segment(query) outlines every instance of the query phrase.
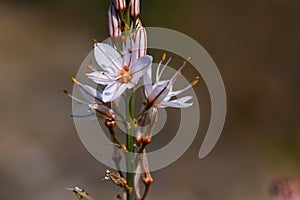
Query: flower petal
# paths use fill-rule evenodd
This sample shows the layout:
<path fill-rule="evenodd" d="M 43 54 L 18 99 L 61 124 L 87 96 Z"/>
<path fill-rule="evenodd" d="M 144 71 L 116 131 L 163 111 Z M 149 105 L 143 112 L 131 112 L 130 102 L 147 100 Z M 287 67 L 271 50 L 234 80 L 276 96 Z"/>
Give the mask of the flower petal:
<path fill-rule="evenodd" d="M 132 73 L 135 77 L 136 76 L 140 77 L 145 74 L 145 70 L 147 70 L 151 65 L 153 59 L 152 56 L 147 55 L 145 56 L 144 56 L 140 58 L 131 66 Z"/>
<path fill-rule="evenodd" d="M 132 39 L 129 37 L 127 37 L 125 46 L 124 48 L 126 49 L 123 49 L 124 53 L 124 60 L 123 65 L 129 66 L 131 65 L 133 60 L 132 59 L 132 52 L 134 44 L 133 43 Z"/>
<path fill-rule="evenodd" d="M 144 76 L 143 79 L 144 77 L 143 82 L 144 80 L 145 94 L 147 98 L 152 90 L 152 67 L 149 67 L 146 71 Z"/>
<path fill-rule="evenodd" d="M 110 66 L 119 69 L 120 71 L 122 67 L 122 63 L 121 63 L 116 59 L 118 58 L 122 57 L 121 56 L 118 51 L 114 49 L 114 48 L 107 44 L 101 43 L 95 43 L 94 46 L 94 56 L 99 66 L 105 70 L 106 68 L 106 67 Z"/>
<path fill-rule="evenodd" d="M 184 97 L 170 101 L 164 101 L 160 103 L 160 104 L 156 106 L 162 108 L 168 107 L 179 108 L 185 108 L 189 107 L 193 105 L 193 103 L 188 103 L 186 102 L 192 99 L 192 96 L 187 96 L 185 97 Z"/>
<path fill-rule="evenodd" d="M 102 96 L 101 92 L 100 92 L 94 88 L 90 86 L 83 84 L 79 82 L 77 82 L 79 88 L 81 93 L 88 102 L 92 102 L 96 99 L 101 102 L 102 100 Z"/>
<path fill-rule="evenodd" d="M 103 101 L 105 102 L 109 102 L 114 100 L 121 96 L 123 93 L 128 87 L 128 85 L 126 84 L 122 84 L 118 82 L 114 82 L 106 87 L 103 92 Z"/>
<path fill-rule="evenodd" d="M 161 81 L 154 84 L 153 89 L 147 98 L 148 98 L 148 101 L 154 104 L 160 104 L 167 96 L 170 90 L 170 82 L 168 81 Z"/>
<path fill-rule="evenodd" d="M 88 74 L 86 74 L 88 78 L 92 80 L 93 81 L 98 84 L 107 85 L 113 81 L 115 81 L 116 78 L 112 77 L 109 77 L 105 72 L 101 71 L 96 71 Z"/>

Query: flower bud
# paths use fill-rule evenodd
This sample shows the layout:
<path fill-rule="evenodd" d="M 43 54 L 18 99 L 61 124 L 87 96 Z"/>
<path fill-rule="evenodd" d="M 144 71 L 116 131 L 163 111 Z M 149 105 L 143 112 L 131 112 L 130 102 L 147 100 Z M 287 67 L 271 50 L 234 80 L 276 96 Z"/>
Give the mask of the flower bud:
<path fill-rule="evenodd" d="M 121 32 L 119 24 L 119 18 L 117 14 L 116 9 L 113 4 L 112 2 L 109 7 L 108 14 L 108 19 L 109 33 L 111 37 L 119 37 L 121 34 Z"/>
<path fill-rule="evenodd" d="M 122 188 L 128 187 L 127 184 L 127 180 L 125 178 L 121 177 L 119 173 L 117 172 L 111 172 L 108 170 L 106 170 L 106 176 L 103 178 L 106 180 L 111 180 L 113 183 Z"/>
<path fill-rule="evenodd" d="M 150 173 L 145 173 L 145 176 L 143 178 L 143 183 L 146 185 L 151 185 L 153 183 L 153 179 Z"/>
<path fill-rule="evenodd" d="M 147 136 L 142 138 L 142 143 L 146 145 L 150 144 L 152 140 L 152 137 L 151 136 Z"/>
<path fill-rule="evenodd" d="M 126 0 L 115 0 L 115 8 L 119 11 L 123 11 L 126 7 Z"/>
<path fill-rule="evenodd" d="M 131 16 L 136 17 L 140 14 L 140 0 L 131 0 Z"/>
<path fill-rule="evenodd" d="M 78 187 L 74 187 L 76 188 L 65 188 L 68 190 L 74 192 L 75 196 L 76 194 L 77 199 L 82 200 L 93 200 L 93 198 L 92 198 L 88 195 L 89 194 L 85 192 L 85 190 Z"/>
<path fill-rule="evenodd" d="M 106 120 L 105 125 L 109 128 L 114 128 L 116 125 L 116 121 L 112 120 Z"/>
<path fill-rule="evenodd" d="M 139 58 L 145 56 L 147 52 L 147 36 L 145 28 L 142 25 L 141 21 L 138 18 L 137 22 L 136 27 L 135 42 L 135 43 L 137 50 L 137 58 Z"/>

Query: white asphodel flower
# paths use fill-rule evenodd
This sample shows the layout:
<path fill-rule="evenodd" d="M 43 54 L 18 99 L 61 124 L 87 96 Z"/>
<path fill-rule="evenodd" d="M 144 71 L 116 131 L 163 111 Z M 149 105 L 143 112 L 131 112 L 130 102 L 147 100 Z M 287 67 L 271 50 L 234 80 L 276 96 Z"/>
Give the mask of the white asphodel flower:
<path fill-rule="evenodd" d="M 147 71 L 147 74 L 144 76 L 145 94 L 147 98 L 147 102 L 146 111 L 153 106 L 160 108 L 170 107 L 177 108 L 186 108 L 192 106 L 193 103 L 187 102 L 192 99 L 192 96 L 187 96 L 172 100 L 170 98 L 175 97 L 183 92 L 196 85 L 199 81 L 199 76 L 195 77 L 193 81 L 183 89 L 177 91 L 173 91 L 173 85 L 177 78 L 181 75 L 181 71 L 186 64 L 185 60 L 182 65 L 170 80 L 160 80 L 161 77 L 164 71 L 171 60 L 173 56 L 172 55 L 162 67 L 162 63 L 166 60 L 166 54 L 163 54 L 162 58 L 157 68 L 156 75 L 156 79 L 154 84 L 152 86 L 152 71 L 150 67 Z"/>
<path fill-rule="evenodd" d="M 139 58 L 137 55 L 138 51 L 135 46 L 132 40 L 128 37 L 124 46 L 124 50 L 121 54 L 115 49 L 109 45 L 102 43 L 95 43 L 94 54 L 96 60 L 98 64 L 102 69 L 102 71 L 98 71 L 94 70 L 94 72 L 87 74 L 87 77 L 94 81 L 96 84 L 107 85 L 103 91 L 102 96 L 102 101 L 107 102 L 114 101 L 124 93 L 126 89 L 131 89 L 137 84 L 139 80 L 145 73 L 148 68 L 150 68 L 152 61 L 152 57 L 148 55 L 143 56 Z"/>
<path fill-rule="evenodd" d="M 74 111 L 71 115 L 72 117 L 77 118 L 88 118 L 93 116 L 94 114 L 96 117 L 96 119 L 101 119 L 114 120 L 116 119 L 116 115 L 112 109 L 105 104 L 102 100 L 102 95 L 100 91 L 95 89 L 92 87 L 79 82 L 73 76 L 72 79 L 73 83 L 77 85 L 81 93 L 84 98 L 84 100 L 79 99 L 75 97 L 69 93 L 65 90 L 63 91 L 76 102 L 84 106 L 83 109 L 81 109 Z"/>

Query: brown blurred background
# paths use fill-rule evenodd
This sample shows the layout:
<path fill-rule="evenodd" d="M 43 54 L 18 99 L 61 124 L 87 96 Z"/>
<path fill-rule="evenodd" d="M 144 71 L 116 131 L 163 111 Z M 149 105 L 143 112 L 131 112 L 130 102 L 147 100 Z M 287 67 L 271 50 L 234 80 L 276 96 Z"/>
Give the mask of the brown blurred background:
<path fill-rule="evenodd" d="M 209 156 L 201 160 L 197 156 L 205 131 L 209 114 L 207 100 L 203 100 L 201 109 L 204 110 L 204 124 L 191 148 L 177 161 L 170 166 L 153 174 L 155 181 L 148 199 L 229 200 L 267 200 L 270 181 L 278 177 L 291 177 L 300 180 L 300 156 L 299 147 L 300 141 L 299 104 L 300 62 L 299 58 L 300 46 L 300 0 L 268 0 L 254 1 L 228 0 L 192 0 L 178 1 L 142 0 L 142 16 L 145 26 L 157 26 L 171 28 L 189 35 L 203 45 L 213 58 L 222 74 L 228 95 L 228 115 L 224 131 L 216 147 Z M 61 93 L 62 89 L 71 90 L 72 86 L 70 79 L 76 72 L 80 64 L 92 47 L 91 39 L 96 38 L 100 41 L 107 37 L 106 16 L 109 0 L 75 0 L 7 0 L 0 2 L 0 93 L 0 125 L 1 129 L 0 150 L 0 193 L 2 199 L 45 200 L 61 199 L 68 200 L 76 199 L 65 187 L 81 186 L 97 199 L 113 199 L 120 190 L 110 183 L 101 181 L 106 168 L 89 154 L 79 139 L 72 121 L 67 115 L 71 110 L 71 101 Z M 198 88 L 202 96 L 208 96 L 203 82 Z"/>

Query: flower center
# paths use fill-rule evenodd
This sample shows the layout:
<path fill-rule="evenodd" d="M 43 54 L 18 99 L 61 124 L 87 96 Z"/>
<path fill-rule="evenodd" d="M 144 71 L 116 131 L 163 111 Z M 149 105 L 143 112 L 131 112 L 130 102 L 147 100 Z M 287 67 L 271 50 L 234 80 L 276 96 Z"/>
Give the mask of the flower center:
<path fill-rule="evenodd" d="M 119 81 L 123 83 L 126 83 L 130 81 L 132 77 L 131 74 L 129 66 L 124 66 L 122 70 L 119 72 L 121 73 L 119 73 L 121 77 L 120 77 Z"/>

